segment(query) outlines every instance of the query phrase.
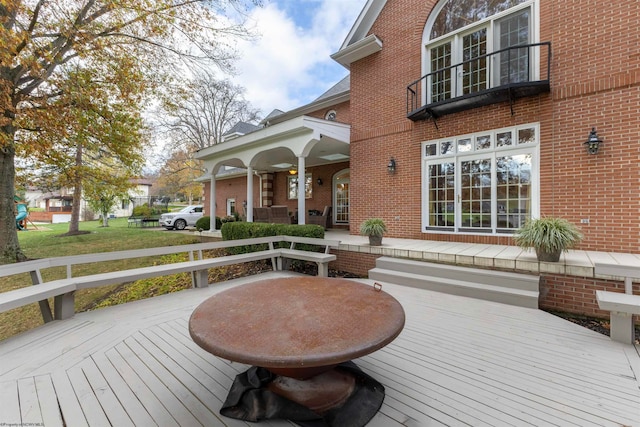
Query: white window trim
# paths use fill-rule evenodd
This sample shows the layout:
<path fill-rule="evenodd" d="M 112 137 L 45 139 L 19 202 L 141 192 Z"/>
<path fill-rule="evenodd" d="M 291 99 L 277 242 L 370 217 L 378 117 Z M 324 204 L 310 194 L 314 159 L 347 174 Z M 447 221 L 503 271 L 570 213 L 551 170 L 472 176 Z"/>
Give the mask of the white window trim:
<path fill-rule="evenodd" d="M 495 158 L 503 154 L 511 154 L 516 155 L 520 154 L 531 153 L 531 217 L 536 218 L 540 216 L 540 123 L 530 123 L 516 126 L 482 131 L 421 142 L 421 193 L 422 197 L 421 210 L 421 231 L 426 234 L 444 234 L 506 236 L 514 233 L 497 232 L 494 221 L 497 208 Z M 492 158 L 492 168 L 491 172 L 492 178 L 491 198 L 492 208 L 491 212 L 492 218 L 492 226 L 491 231 L 477 232 L 461 226 L 460 217 L 461 213 L 456 200 L 455 217 L 456 215 L 455 226 L 450 230 L 437 229 L 429 228 L 429 200 L 428 169 L 429 165 L 451 162 L 455 164 L 456 172 L 455 192 L 456 198 L 461 192 L 458 165 L 462 159 Z M 438 148 L 440 142 L 452 140 L 456 141 L 469 137 L 474 141 L 477 136 L 487 135 L 491 133 L 492 141 L 492 147 L 487 149 L 460 153 L 455 153 L 442 155 L 438 153 L 433 156 L 426 156 L 426 146 L 436 143 Z M 519 129 L 535 128 L 536 136 L 536 141 L 518 146 L 516 141 Z M 496 148 L 496 134 L 506 131 L 512 131 L 515 145 Z"/>
<path fill-rule="evenodd" d="M 338 221 L 337 209 L 338 207 L 337 197 L 337 193 L 336 188 L 338 183 L 337 178 L 349 172 L 349 179 L 346 181 L 349 185 L 349 194 L 351 194 L 350 181 L 350 168 L 345 168 L 335 173 L 332 178 L 332 196 L 333 204 L 332 211 L 333 224 L 348 225 L 350 222 L 350 211 L 349 214 L 349 220 L 345 221 Z M 350 204 L 350 195 L 349 198 L 349 209 L 351 209 Z"/>
<path fill-rule="evenodd" d="M 313 196 L 313 182 L 311 173 L 305 173 L 305 199 L 311 199 Z M 292 198 L 289 190 L 290 190 L 291 186 L 290 181 L 294 179 L 298 179 L 299 175 L 288 175 L 287 178 L 287 196 L 288 200 L 298 200 L 298 196 Z M 309 187 L 309 195 L 310 196 L 306 197 L 306 185 L 310 180 Z"/>
<path fill-rule="evenodd" d="M 226 201 L 226 215 L 228 216 L 232 216 L 233 214 L 231 211 L 231 207 L 232 203 L 235 207 L 235 198 L 228 198 Z M 237 209 L 236 210 L 237 212 Z"/>
<path fill-rule="evenodd" d="M 530 44 L 539 43 L 540 26 L 539 0 L 531 0 L 515 6 L 509 9 L 486 18 L 472 23 L 451 33 L 443 35 L 432 40 L 430 38 L 431 29 L 440 12 L 449 0 L 441 0 L 432 10 L 427 20 L 423 31 L 422 40 L 422 45 L 421 76 L 425 76 L 433 70 L 430 69 L 431 57 L 431 48 L 451 38 L 452 48 L 452 54 L 451 65 L 459 64 L 461 61 L 461 51 L 457 48 L 453 49 L 453 44 L 460 45 L 459 39 L 465 35 L 470 33 L 484 26 L 488 26 L 487 43 L 488 53 L 494 52 L 496 48 L 494 41 L 494 36 L 496 21 L 527 8 L 531 9 L 530 25 L 531 37 Z M 539 52 L 534 48 L 532 59 L 533 67 L 532 79 L 539 80 L 540 68 L 539 66 L 540 60 Z M 426 105 L 429 98 L 430 100 L 430 90 L 422 90 L 422 105 Z"/>

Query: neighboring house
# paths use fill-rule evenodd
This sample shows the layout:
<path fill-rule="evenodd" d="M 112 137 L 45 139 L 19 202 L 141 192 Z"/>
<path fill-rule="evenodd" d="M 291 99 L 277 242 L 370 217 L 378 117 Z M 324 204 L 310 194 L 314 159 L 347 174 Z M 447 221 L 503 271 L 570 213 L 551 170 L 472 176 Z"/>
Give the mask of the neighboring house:
<path fill-rule="evenodd" d="M 121 201 L 112 209 L 111 214 L 117 217 L 128 217 L 132 215 L 134 206 L 142 205 L 151 201 L 150 194 L 150 189 L 152 185 L 151 180 L 141 179 L 134 179 L 130 181 L 136 186 L 128 191 L 129 198 Z"/>
<path fill-rule="evenodd" d="M 44 192 L 34 187 L 29 187 L 25 192 L 25 198 L 31 208 L 41 208 L 45 212 L 30 212 L 30 217 L 33 221 L 56 222 L 66 222 L 70 221 L 72 208 L 73 194 L 73 190 L 68 188 L 64 188 L 51 192 Z M 136 186 L 129 190 L 129 197 L 117 203 L 109 214 L 115 217 L 127 217 L 132 215 L 133 209 L 136 206 L 151 202 L 153 198 L 149 196 L 151 184 L 150 180 L 140 179 L 136 179 L 131 181 Z M 96 219 L 98 214 L 92 212 L 84 199 L 82 199 L 80 211 L 80 221 Z"/>
<path fill-rule="evenodd" d="M 628 2 L 614 1 L 594 12 L 595 2 L 558 0 L 464 1 L 368 0 L 339 51 L 331 57 L 349 70 L 350 75 L 311 104 L 271 117 L 263 128 L 198 152 L 208 171 L 205 207 L 222 215 L 230 197 L 247 202 L 247 219 L 251 221 L 253 206 L 287 205 L 292 212 L 332 206 L 332 227 L 344 226 L 357 235 L 361 221 L 378 216 L 387 222 L 390 237 L 495 244 L 513 244 L 512 233 L 529 217 L 560 216 L 580 225 L 586 237 L 580 247 L 589 250 L 640 253 L 640 237 L 638 185 L 640 122 L 640 56 L 636 45 L 640 31 L 632 24 L 640 21 L 640 10 Z M 227 167 L 241 168 L 244 175 L 227 178 L 221 173 Z M 601 142 L 597 150 L 585 143 L 588 138 Z"/>

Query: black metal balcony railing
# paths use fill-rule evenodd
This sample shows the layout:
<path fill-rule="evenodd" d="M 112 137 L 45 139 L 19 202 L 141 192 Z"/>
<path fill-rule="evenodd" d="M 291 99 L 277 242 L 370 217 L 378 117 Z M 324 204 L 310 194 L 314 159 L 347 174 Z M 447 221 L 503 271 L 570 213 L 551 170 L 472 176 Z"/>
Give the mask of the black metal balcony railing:
<path fill-rule="evenodd" d="M 452 66 L 433 71 L 407 86 L 407 117 L 414 121 L 436 118 L 444 115 L 505 101 L 509 101 L 550 91 L 551 42 L 514 46 L 474 58 Z"/>

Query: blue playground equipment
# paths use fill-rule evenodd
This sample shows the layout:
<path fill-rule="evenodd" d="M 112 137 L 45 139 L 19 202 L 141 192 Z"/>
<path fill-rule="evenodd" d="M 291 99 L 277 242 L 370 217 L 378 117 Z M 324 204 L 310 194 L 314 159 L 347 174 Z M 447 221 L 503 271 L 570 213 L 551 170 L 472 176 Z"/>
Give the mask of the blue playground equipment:
<path fill-rule="evenodd" d="M 22 203 L 18 203 L 17 205 L 16 226 L 18 230 L 24 230 L 26 227 L 26 219 L 28 215 L 27 204 Z"/>

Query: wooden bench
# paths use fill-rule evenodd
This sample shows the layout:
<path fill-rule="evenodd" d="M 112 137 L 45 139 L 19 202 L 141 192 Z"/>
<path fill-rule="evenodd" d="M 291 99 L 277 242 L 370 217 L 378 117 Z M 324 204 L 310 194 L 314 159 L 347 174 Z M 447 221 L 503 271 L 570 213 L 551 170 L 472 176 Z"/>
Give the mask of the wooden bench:
<path fill-rule="evenodd" d="M 288 236 L 272 236 L 267 237 L 167 247 L 163 247 L 52 258 L 13 264 L 0 268 L 0 277 L 26 273 L 30 274 L 34 286 L 13 290 L 0 294 L 0 312 L 5 311 L 35 302 L 39 302 L 44 321 L 59 320 L 74 316 L 74 294 L 76 290 L 130 282 L 147 278 L 188 272 L 192 273 L 193 287 L 208 287 L 208 269 L 223 266 L 259 260 L 271 260 L 274 270 L 282 270 L 283 259 L 296 259 L 315 262 L 318 266 L 318 275 L 328 276 L 328 262 L 336 260 L 336 256 L 329 253 L 330 249 L 339 247 L 339 241 Z M 73 266 L 84 264 L 144 257 L 158 256 L 185 252 L 189 254 L 189 261 L 179 262 L 161 265 L 114 271 L 73 277 Z M 266 245 L 267 249 L 246 253 L 210 258 L 203 258 L 203 251 L 241 246 L 254 246 Z M 41 269 L 66 266 L 67 278 L 43 282 L 41 273 Z M 324 247 L 323 253 L 296 249 L 296 243 Z M 54 310 L 52 314 L 47 298 L 54 297 Z M 289 247 L 280 248 L 283 244 Z"/>
<path fill-rule="evenodd" d="M 278 271 L 283 269 L 282 259 L 295 259 L 314 262 L 318 265 L 318 276 L 324 277 L 328 277 L 328 265 L 330 261 L 335 261 L 337 257 L 329 253 L 332 248 L 338 248 L 340 241 L 334 240 L 319 239 L 290 236 L 279 236 L 281 241 L 291 244 L 288 249 L 280 249 Z M 296 249 L 296 244 L 313 245 L 324 246 L 324 253 L 308 251 L 304 251 Z"/>
<path fill-rule="evenodd" d="M 596 275 L 618 277 L 623 278 L 625 285 L 625 293 L 605 291 L 601 290 L 596 290 L 596 299 L 600 309 L 610 311 L 610 339 L 628 344 L 634 344 L 635 338 L 635 327 L 633 315 L 640 315 L 640 295 L 632 295 L 632 284 L 634 279 L 640 279 L 640 266 L 600 263 L 595 263 L 594 270 Z"/>

